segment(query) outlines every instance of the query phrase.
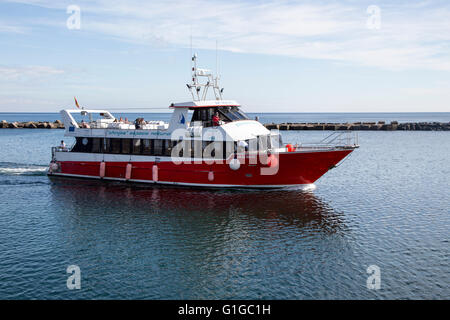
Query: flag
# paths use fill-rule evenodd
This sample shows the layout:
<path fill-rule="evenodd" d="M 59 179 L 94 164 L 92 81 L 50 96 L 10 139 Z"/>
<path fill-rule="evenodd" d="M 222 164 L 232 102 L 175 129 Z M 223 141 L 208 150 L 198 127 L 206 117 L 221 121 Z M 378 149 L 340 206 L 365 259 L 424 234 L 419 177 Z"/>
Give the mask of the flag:
<path fill-rule="evenodd" d="M 77 108 L 80 109 L 80 107 L 76 98 L 77 97 L 74 97 L 75 103 Z"/>

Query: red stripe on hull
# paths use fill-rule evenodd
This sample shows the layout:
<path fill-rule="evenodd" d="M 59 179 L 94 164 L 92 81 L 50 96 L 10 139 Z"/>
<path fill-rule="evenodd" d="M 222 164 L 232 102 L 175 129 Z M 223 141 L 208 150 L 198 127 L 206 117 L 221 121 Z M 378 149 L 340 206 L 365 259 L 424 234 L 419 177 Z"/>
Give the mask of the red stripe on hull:
<path fill-rule="evenodd" d="M 261 168 L 268 168 L 260 163 L 253 165 L 246 163 L 242 164 L 238 170 L 232 171 L 227 163 L 209 165 L 205 163 L 199 164 L 184 164 L 177 165 L 170 161 L 157 163 L 151 162 L 132 162 L 132 167 L 130 180 L 135 180 L 152 182 L 152 168 L 156 164 L 158 168 L 158 182 L 164 182 L 188 184 L 254 186 L 299 185 L 312 184 L 331 168 L 354 150 L 339 150 L 337 151 L 330 151 L 303 153 L 279 153 L 279 163 L 278 172 L 273 175 L 261 175 Z M 95 178 L 100 177 L 100 162 L 64 161 L 60 163 L 60 174 L 83 176 Z M 125 179 L 127 162 L 106 162 L 105 178 Z"/>

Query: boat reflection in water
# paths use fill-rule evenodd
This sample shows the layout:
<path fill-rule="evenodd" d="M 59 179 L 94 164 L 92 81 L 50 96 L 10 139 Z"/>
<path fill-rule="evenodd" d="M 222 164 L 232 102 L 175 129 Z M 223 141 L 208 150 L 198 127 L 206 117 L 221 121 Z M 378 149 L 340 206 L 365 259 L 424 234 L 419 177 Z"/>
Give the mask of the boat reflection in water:
<path fill-rule="evenodd" d="M 57 221 L 57 234 L 61 236 L 59 244 L 68 263 L 75 263 L 81 265 L 90 291 L 82 291 L 87 297 L 153 299 L 231 299 L 311 297 L 320 281 L 321 273 L 317 271 L 317 264 L 323 268 L 334 261 L 333 254 L 341 254 L 347 250 L 345 238 L 347 234 L 343 214 L 335 211 L 311 192 L 296 190 L 251 191 L 247 190 L 213 190 L 147 186 L 63 178 L 52 179 L 51 192 L 52 211 Z"/>
<path fill-rule="evenodd" d="M 120 220 L 129 223 L 136 223 L 133 219 L 144 219 L 150 215 L 159 215 L 169 224 L 172 217 L 177 219 L 172 222 L 186 230 L 201 230 L 204 226 L 208 232 L 218 232 L 214 229 L 229 228 L 231 224 L 238 224 L 242 222 L 242 228 L 268 228 L 272 230 L 293 227 L 315 229 L 320 232 L 331 233 L 344 231 L 343 214 L 335 211 L 326 203 L 315 196 L 313 192 L 301 190 L 211 190 L 186 188 L 134 185 L 115 184 L 84 180 L 59 178 L 52 180 L 52 192 L 56 202 L 65 204 L 66 209 L 72 208 L 77 215 L 81 216 L 94 214 L 99 217 L 103 215 L 113 216 L 120 215 Z"/>

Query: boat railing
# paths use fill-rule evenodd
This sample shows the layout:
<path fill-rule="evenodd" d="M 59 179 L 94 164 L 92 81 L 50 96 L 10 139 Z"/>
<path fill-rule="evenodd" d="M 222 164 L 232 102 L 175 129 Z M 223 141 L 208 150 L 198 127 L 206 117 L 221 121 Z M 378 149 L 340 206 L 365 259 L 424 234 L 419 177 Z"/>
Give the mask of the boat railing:
<path fill-rule="evenodd" d="M 320 141 L 313 143 L 303 143 L 298 146 L 298 148 L 318 149 L 329 148 L 359 148 L 359 141 L 358 134 L 353 131 L 337 131 L 332 133 Z"/>
<path fill-rule="evenodd" d="M 163 121 L 155 121 L 146 121 L 145 123 L 137 125 L 129 122 L 128 123 L 122 122 L 104 122 L 100 123 L 94 122 L 90 122 L 78 123 L 79 129 L 109 129 L 132 130 L 168 130 L 169 124 Z"/>
<path fill-rule="evenodd" d="M 70 148 L 66 147 L 62 148 L 64 147 L 59 146 L 57 147 L 52 147 L 51 149 L 52 157 L 52 161 L 55 160 L 56 152 L 70 152 Z"/>

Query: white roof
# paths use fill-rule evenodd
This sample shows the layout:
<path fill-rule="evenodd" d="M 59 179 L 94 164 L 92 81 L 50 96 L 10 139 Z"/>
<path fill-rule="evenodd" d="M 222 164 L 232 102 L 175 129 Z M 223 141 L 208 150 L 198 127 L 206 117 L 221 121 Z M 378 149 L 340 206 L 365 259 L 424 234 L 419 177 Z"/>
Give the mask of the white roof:
<path fill-rule="evenodd" d="M 88 109 L 66 109 L 62 110 L 68 113 L 75 114 L 80 114 L 83 112 L 94 114 L 98 114 L 101 113 L 105 114 L 110 115 L 110 112 L 106 110 Z"/>
<path fill-rule="evenodd" d="M 242 120 L 240 121 L 236 121 L 227 123 L 221 126 L 221 127 L 226 133 L 229 136 L 235 141 L 251 139 L 255 138 L 261 135 L 269 135 L 271 132 L 260 123 L 256 121 L 252 120 Z"/>
<path fill-rule="evenodd" d="M 203 100 L 201 101 L 192 101 L 180 103 L 171 104 L 170 108 L 171 107 L 178 108 L 185 108 L 206 107 L 227 106 L 240 106 L 240 104 L 233 100 Z"/>

